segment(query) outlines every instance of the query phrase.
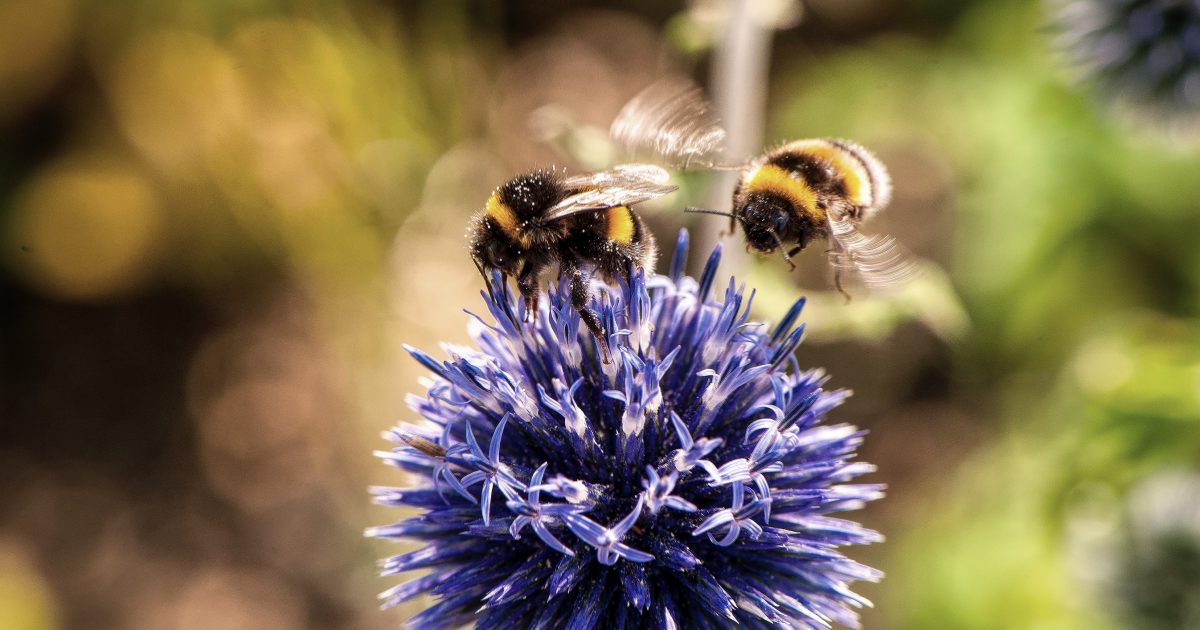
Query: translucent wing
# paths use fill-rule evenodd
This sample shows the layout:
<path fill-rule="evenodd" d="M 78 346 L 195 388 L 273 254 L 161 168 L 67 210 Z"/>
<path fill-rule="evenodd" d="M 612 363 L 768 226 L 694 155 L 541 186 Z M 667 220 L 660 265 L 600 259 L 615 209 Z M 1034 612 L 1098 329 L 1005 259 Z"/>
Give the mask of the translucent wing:
<path fill-rule="evenodd" d="M 829 223 L 834 247 L 830 254 L 830 262 L 834 268 L 839 290 L 843 292 L 841 279 L 846 273 L 858 279 L 868 291 L 881 292 L 897 288 L 911 280 L 917 273 L 919 268 L 912 256 L 890 236 L 882 235 L 866 236 L 859 232 L 849 217 L 831 217 Z"/>
<path fill-rule="evenodd" d="M 632 154 L 650 153 L 676 166 L 714 166 L 723 150 L 725 131 L 719 124 L 700 88 L 683 79 L 665 79 L 656 82 L 642 91 L 625 105 L 610 127 L 610 136 Z"/>
<path fill-rule="evenodd" d="M 548 209 L 544 219 L 550 222 L 576 213 L 636 204 L 674 192 L 679 187 L 668 184 L 669 174 L 660 167 L 646 164 L 629 164 L 617 166 L 610 170 L 564 178 L 563 183 L 566 187 L 582 189 L 579 193 L 572 194 Z"/>
<path fill-rule="evenodd" d="M 591 186 L 618 185 L 630 182 L 644 182 L 652 184 L 666 185 L 669 181 L 670 175 L 665 169 L 653 164 L 630 163 L 615 166 L 609 170 L 572 176 L 564 178 L 563 183 L 569 186 Z"/>

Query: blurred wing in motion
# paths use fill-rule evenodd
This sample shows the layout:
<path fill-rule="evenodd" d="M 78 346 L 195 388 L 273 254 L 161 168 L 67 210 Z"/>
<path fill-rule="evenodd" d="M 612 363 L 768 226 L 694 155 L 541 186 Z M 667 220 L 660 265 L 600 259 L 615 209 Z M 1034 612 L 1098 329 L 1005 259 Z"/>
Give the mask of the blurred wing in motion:
<path fill-rule="evenodd" d="M 610 136 L 633 155 L 648 151 L 675 166 L 714 167 L 723 150 L 725 131 L 719 124 L 700 88 L 683 79 L 663 79 L 652 84 L 637 95 L 624 106 L 610 127 Z"/>
<path fill-rule="evenodd" d="M 545 221 L 553 221 L 576 213 L 636 204 L 674 192 L 679 187 L 668 184 L 669 176 L 665 170 L 657 166 L 645 164 L 628 164 L 616 166 L 610 170 L 565 178 L 562 183 L 567 187 L 584 189 L 571 195 L 549 208 L 544 217 Z"/>
<path fill-rule="evenodd" d="M 918 273 L 919 267 L 911 255 L 890 236 L 882 235 L 866 236 L 859 232 L 849 217 L 831 218 L 829 222 L 834 247 L 830 254 L 830 260 L 835 272 L 835 280 L 838 290 L 850 297 L 843 288 L 842 278 L 846 276 L 853 277 L 869 291 L 878 293 L 896 289 L 911 281 Z"/>

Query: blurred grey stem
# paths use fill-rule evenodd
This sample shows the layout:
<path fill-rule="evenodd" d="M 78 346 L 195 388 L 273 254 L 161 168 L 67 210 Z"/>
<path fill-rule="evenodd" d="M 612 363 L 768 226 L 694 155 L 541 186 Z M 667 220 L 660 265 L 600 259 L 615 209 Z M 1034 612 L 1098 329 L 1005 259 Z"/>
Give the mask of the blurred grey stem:
<path fill-rule="evenodd" d="M 771 30 L 756 19 L 753 4 L 759 0 L 726 0 L 729 18 L 715 50 L 710 81 L 715 110 L 726 130 L 726 154 L 729 161 L 744 160 L 761 152 L 764 122 L 768 66 L 770 58 Z M 722 170 L 714 180 L 705 201 L 706 207 L 719 210 L 731 210 L 731 197 L 740 173 Z M 717 242 L 721 231 L 728 231 L 728 222 L 722 221 L 704 221 L 700 234 L 701 239 L 694 251 L 706 251 Z M 722 257 L 726 272 L 736 274 L 744 268 L 747 258 L 737 255 Z"/>

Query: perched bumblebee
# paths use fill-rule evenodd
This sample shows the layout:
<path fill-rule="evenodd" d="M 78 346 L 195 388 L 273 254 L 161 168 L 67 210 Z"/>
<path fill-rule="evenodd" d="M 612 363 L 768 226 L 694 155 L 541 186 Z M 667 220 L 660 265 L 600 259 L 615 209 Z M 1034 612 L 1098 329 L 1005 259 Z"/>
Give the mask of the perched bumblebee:
<path fill-rule="evenodd" d="M 609 130 L 613 138 L 630 150 L 646 149 L 678 166 L 741 170 L 741 175 L 733 195 L 731 212 L 691 208 L 687 211 L 729 216 L 731 233 L 740 223 L 749 249 L 768 254 L 779 251 L 787 263 L 815 239 L 831 241 L 830 259 L 837 289 L 849 297 L 842 283 L 843 274 L 853 275 L 870 290 L 881 290 L 901 284 L 912 276 L 917 266 L 891 236 L 865 236 L 858 231 L 859 225 L 887 206 L 891 197 L 891 180 L 884 165 L 866 149 L 847 140 L 809 139 L 790 142 L 741 165 L 724 165 L 718 162 L 724 133 L 711 114 L 699 88 L 680 81 L 663 81 L 650 86 L 626 105 Z"/>
<path fill-rule="evenodd" d="M 572 304 L 599 345 L 604 362 L 610 362 L 609 350 L 597 314 L 588 308 L 590 272 L 599 272 L 605 279 L 626 278 L 632 269 L 654 267 L 658 251 L 652 234 L 631 206 L 672 192 L 678 188 L 667 184 L 668 173 L 655 165 L 627 164 L 602 172 L 568 176 L 555 170 L 540 170 L 514 178 L 498 187 L 472 222 L 469 233 L 471 257 L 486 279 L 486 270 L 497 270 L 506 278 L 513 275 L 526 305 L 526 318 L 536 312 L 541 279 L 557 265 L 560 277 L 569 278 Z"/>

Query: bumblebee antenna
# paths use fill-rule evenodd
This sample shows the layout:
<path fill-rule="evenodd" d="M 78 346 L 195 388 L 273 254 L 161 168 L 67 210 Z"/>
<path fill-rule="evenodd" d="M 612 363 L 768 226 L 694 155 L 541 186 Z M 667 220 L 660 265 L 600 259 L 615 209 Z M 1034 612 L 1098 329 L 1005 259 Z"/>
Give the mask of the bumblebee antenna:
<path fill-rule="evenodd" d="M 479 260 L 473 257 L 472 258 L 473 262 L 481 276 L 488 294 L 491 301 L 495 304 L 496 300 L 491 281 Z"/>
<path fill-rule="evenodd" d="M 744 220 L 739 216 L 729 212 L 725 212 L 695 207 L 686 207 L 683 212 L 690 213 L 708 214 L 727 217 L 742 223 L 744 224 Z"/>

